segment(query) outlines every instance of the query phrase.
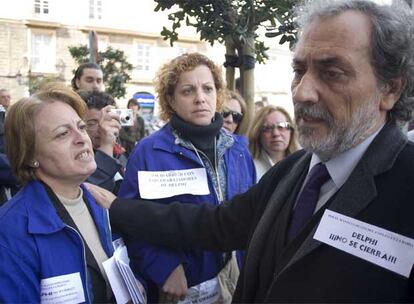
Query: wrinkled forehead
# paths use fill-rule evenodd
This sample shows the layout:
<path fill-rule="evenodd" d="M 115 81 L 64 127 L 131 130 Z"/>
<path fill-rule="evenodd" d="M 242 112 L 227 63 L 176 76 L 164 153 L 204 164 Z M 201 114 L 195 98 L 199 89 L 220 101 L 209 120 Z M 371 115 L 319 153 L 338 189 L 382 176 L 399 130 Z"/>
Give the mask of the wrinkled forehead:
<path fill-rule="evenodd" d="M 294 60 L 304 60 L 307 55 L 320 56 L 346 56 L 353 53 L 369 55 L 371 48 L 371 35 L 372 27 L 370 19 L 364 14 L 360 12 L 349 10 L 334 16 L 322 17 L 317 17 L 305 27 L 297 44 L 294 51 Z"/>
<path fill-rule="evenodd" d="M 42 103 L 34 114 L 33 118 L 35 129 L 42 132 L 50 132 L 62 125 L 76 124 L 77 122 L 81 121 L 81 118 L 73 107 L 66 103 L 61 101 L 55 101 L 48 103 Z"/>

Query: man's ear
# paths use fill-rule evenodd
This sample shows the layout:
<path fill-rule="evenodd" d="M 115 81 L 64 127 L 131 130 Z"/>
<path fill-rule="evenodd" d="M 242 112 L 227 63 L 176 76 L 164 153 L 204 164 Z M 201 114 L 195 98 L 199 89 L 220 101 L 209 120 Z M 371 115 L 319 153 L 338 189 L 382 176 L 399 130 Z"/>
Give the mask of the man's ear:
<path fill-rule="evenodd" d="M 387 112 L 391 110 L 399 99 L 403 90 L 404 89 L 406 84 L 406 80 L 401 77 L 393 79 L 384 87 L 383 91 L 383 98 L 381 99 L 380 106 L 380 110 L 387 111 Z"/>

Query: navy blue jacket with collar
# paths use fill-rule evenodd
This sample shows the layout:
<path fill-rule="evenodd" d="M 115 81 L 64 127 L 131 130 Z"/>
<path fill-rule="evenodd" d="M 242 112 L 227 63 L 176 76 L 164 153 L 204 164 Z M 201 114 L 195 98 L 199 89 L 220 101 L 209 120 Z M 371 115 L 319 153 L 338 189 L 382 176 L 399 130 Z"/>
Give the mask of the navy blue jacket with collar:
<path fill-rule="evenodd" d="M 162 287 L 169 275 L 178 265 L 183 264 L 187 280 L 189 286 L 193 286 L 216 276 L 225 264 L 223 252 L 216 251 L 188 250 L 183 251 L 167 249 L 159 246 L 153 246 L 146 243 L 135 240 L 129 243 L 128 251 L 131 259 L 131 266 L 135 271 L 139 270 L 145 278 Z M 125 177 L 119 192 L 119 197 L 130 198 L 140 198 L 137 171 L 164 171 L 203 168 L 203 165 L 195 152 L 176 143 L 176 138 L 173 134 L 171 125 L 167 124 L 160 130 L 141 140 L 128 161 Z M 226 134 L 234 139 L 233 145 L 224 151 L 224 162 L 227 170 L 226 179 L 226 200 L 246 191 L 255 183 L 256 177 L 253 161 L 247 146 L 247 139 L 241 136 Z M 183 203 L 197 205 L 204 204 L 219 205 L 219 201 L 215 193 L 212 180 L 208 178 L 209 195 L 198 195 L 182 194 L 171 197 L 152 200 L 164 204 L 169 204 L 175 201 Z"/>
<path fill-rule="evenodd" d="M 24 187 L 9 201 L 0 210 L 0 303 L 33 303 L 40 302 L 40 288 L 41 280 L 68 274 L 79 273 L 86 303 L 91 303 L 93 299 L 91 284 L 87 273 L 84 246 L 83 242 L 78 232 L 63 223 L 56 211 L 42 183 L 37 181 L 32 181 Z M 108 215 L 107 211 L 98 206 L 92 196 L 82 187 L 90 206 L 91 214 L 95 221 L 103 248 L 108 256 L 112 256 L 113 250 Z"/>

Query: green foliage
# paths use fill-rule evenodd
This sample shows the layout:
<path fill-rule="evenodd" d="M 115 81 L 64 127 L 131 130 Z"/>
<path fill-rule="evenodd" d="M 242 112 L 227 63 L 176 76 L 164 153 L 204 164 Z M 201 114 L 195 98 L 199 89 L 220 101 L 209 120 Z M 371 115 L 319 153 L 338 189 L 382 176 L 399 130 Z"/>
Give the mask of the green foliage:
<path fill-rule="evenodd" d="M 290 13 L 285 13 L 282 20 L 278 19 L 281 24 L 279 26 L 273 25 L 270 27 L 266 27 L 267 31 L 266 36 L 269 37 L 276 37 L 281 35 L 279 42 L 281 45 L 287 42 L 289 43 L 289 47 L 292 49 L 297 40 L 297 26 L 294 20 L 294 16 Z"/>
<path fill-rule="evenodd" d="M 103 72 L 103 79 L 107 93 L 111 94 L 115 98 L 120 98 L 125 96 L 126 92 L 126 83 L 131 79 L 130 74 L 133 68 L 133 65 L 129 63 L 123 51 L 109 47 L 104 51 L 99 51 L 97 63 L 101 68 Z M 71 55 L 78 64 L 89 62 L 89 48 L 85 45 L 81 45 L 77 46 L 72 46 L 68 48 Z"/>
<path fill-rule="evenodd" d="M 267 57 L 265 52 L 267 48 L 255 33 L 259 26 L 266 26 L 267 30 L 271 31 L 270 35 L 277 36 L 282 35 L 279 42 L 281 44 L 288 42 L 292 46 L 296 39 L 296 28 L 292 13 L 292 9 L 298 0 L 154 0 L 157 4 L 155 11 L 178 8 L 176 11 L 168 15 L 168 19 L 172 21 L 172 26 L 170 30 L 164 27 L 161 33 L 165 40 L 169 40 L 171 45 L 178 40 L 178 35 L 177 30 L 183 21 L 188 26 L 193 26 L 200 35 L 201 39 L 207 41 L 212 45 L 217 41 L 223 43 L 227 37 L 231 36 L 235 44 L 237 49 L 241 49 L 241 44 L 247 41 L 247 37 L 255 36 L 255 48 L 256 58 L 258 62 L 263 62 Z"/>
<path fill-rule="evenodd" d="M 81 45 L 77 46 L 71 46 L 69 47 L 69 51 L 72 57 L 78 64 L 89 62 L 89 50 L 87 46 L 85 45 Z"/>
<path fill-rule="evenodd" d="M 264 62 L 267 58 L 266 52 L 268 48 L 259 38 L 257 31 L 260 27 L 264 27 L 268 32 L 265 36 L 272 37 L 280 36 L 279 44 L 288 43 L 292 46 L 296 39 L 296 25 L 294 21 L 293 8 L 299 0 L 154 0 L 157 4 L 155 11 L 164 10 L 175 10 L 167 16 L 172 23 L 171 29 L 164 27 L 161 33 L 165 40 L 169 40 L 171 45 L 178 40 L 178 31 L 183 21 L 188 26 L 194 27 L 199 34 L 201 39 L 208 42 L 212 45 L 216 42 L 225 43 L 227 55 L 231 55 L 232 59 L 225 63 L 227 69 L 226 80 L 229 88 L 233 89 L 234 79 L 234 68 L 240 68 L 241 92 L 248 106 L 244 127 L 245 133 L 254 114 L 254 72 L 251 58 L 260 63 Z"/>
<path fill-rule="evenodd" d="M 260 63 L 264 63 L 266 59 L 268 59 L 266 52 L 269 48 L 265 46 L 264 42 L 260 41 L 256 41 L 255 43 L 256 55 L 256 61 Z"/>

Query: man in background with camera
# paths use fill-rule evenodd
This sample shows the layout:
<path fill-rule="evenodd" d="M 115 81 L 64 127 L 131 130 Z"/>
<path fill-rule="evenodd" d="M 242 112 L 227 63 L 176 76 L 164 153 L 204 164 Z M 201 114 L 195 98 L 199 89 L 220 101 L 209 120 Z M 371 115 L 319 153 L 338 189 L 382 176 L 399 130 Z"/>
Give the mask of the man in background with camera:
<path fill-rule="evenodd" d="M 124 157 L 124 149 L 117 142 L 117 138 L 119 134 L 121 126 L 118 121 L 119 115 L 110 111 L 117 106 L 112 96 L 104 92 L 103 77 L 103 72 L 99 65 L 92 63 L 84 63 L 78 67 L 72 80 L 72 88 L 78 92 L 87 104 L 88 108 L 86 119 L 87 131 L 92 141 L 95 154 L 95 161 L 97 165 L 96 171 L 88 178 L 88 182 L 102 187 L 116 194 L 119 182 L 123 179 L 122 175 L 126 162 L 126 157 Z"/>
<path fill-rule="evenodd" d="M 88 107 L 88 111 L 86 117 L 87 132 L 91 139 L 93 145 L 97 167 L 96 171 L 88 178 L 88 182 L 102 187 L 116 194 L 118 190 L 120 181 L 123 179 L 123 173 L 127 160 L 124 154 L 125 150 L 117 143 L 117 139 L 121 126 L 119 122 L 119 115 L 111 110 L 116 107 L 115 101 L 110 94 L 93 90 L 95 91 L 80 91 L 78 92 L 82 98 L 86 103 Z"/>

